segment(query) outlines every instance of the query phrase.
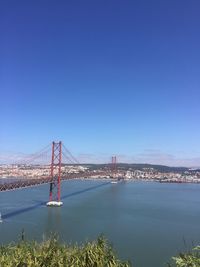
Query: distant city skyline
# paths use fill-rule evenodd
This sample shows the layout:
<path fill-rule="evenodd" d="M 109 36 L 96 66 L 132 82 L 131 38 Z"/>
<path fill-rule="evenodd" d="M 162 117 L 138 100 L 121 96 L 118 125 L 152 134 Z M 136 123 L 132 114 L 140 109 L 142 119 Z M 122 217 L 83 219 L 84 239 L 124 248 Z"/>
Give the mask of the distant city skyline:
<path fill-rule="evenodd" d="M 38 1 L 12 0 L 0 2 L 0 32 L 1 36 L 0 49 L 0 120 L 1 124 L 0 137 L 0 163 L 22 154 L 34 153 L 53 140 L 62 140 L 69 149 L 80 161 L 100 163 L 109 160 L 112 155 L 116 155 L 121 162 L 162 164 L 172 166 L 200 166 L 200 101 L 200 33 L 200 2 L 196 0 L 140 1 L 99 1 L 52 1 Z"/>

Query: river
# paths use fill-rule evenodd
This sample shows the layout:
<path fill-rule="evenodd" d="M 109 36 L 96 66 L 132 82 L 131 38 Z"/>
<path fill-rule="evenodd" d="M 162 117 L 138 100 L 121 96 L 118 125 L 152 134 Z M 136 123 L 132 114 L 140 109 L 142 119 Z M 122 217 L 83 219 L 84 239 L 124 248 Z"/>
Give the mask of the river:
<path fill-rule="evenodd" d="M 30 239 L 35 239 L 39 241 L 48 237 L 51 233 L 56 232 L 62 241 L 72 243 L 95 239 L 98 235 L 102 233 L 110 240 L 121 259 L 127 259 L 131 261 L 134 267 L 160 267 L 165 266 L 172 256 L 181 251 L 192 247 L 200 242 L 200 185 L 192 184 L 163 184 L 151 182 L 123 182 L 116 184 L 111 184 L 104 181 L 80 180 L 71 180 L 62 182 L 62 200 L 65 204 L 60 208 L 46 207 L 45 204 L 48 199 L 49 185 L 44 185 L 7 192 L 0 192 L 0 211 L 3 218 L 3 223 L 0 223 L 0 243 L 3 244 L 18 240 L 23 228 L 25 231 L 25 238 Z"/>

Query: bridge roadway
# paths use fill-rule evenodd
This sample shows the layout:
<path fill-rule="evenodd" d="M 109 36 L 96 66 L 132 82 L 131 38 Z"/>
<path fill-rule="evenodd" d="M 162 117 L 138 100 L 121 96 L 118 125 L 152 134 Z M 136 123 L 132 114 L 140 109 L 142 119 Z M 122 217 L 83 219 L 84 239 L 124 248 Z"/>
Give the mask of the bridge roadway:
<path fill-rule="evenodd" d="M 7 191 L 9 191 L 23 188 L 35 186 L 43 184 L 51 183 L 52 179 L 51 177 L 46 177 L 44 178 L 38 178 L 28 179 L 24 178 L 20 180 L 13 182 L 6 183 L 2 184 L 0 184 L 0 192 Z M 62 180 L 76 179 L 80 178 L 96 176 L 108 176 L 109 174 L 105 172 L 100 172 L 96 173 L 92 172 L 87 172 L 89 173 L 81 173 L 73 174 L 69 174 L 66 176 L 62 176 L 61 179 Z"/>

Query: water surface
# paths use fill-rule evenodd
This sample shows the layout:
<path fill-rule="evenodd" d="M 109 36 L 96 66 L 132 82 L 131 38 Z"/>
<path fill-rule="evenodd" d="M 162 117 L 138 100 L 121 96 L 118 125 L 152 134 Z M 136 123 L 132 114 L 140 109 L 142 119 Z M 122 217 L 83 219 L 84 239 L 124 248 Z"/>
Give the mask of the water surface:
<path fill-rule="evenodd" d="M 48 199 L 49 185 L 44 185 L 7 192 L 0 192 L 0 211 L 4 221 L 0 225 L 0 243 L 4 244 L 9 242 L 18 240 L 22 229 L 25 228 L 26 238 L 40 240 L 45 237 L 48 237 L 50 233 L 56 231 L 62 240 L 72 243 L 95 239 L 99 234 L 104 233 L 108 239 L 112 242 L 121 259 L 130 259 L 135 267 L 159 267 L 166 266 L 165 263 L 169 261 L 170 257 L 185 248 L 185 243 L 187 243 L 187 247 L 197 244 L 200 240 L 200 185 L 192 184 L 167 184 L 140 182 L 132 182 L 113 184 L 107 183 L 104 181 L 91 181 L 71 180 L 62 183 L 62 193 L 64 205 L 60 208 L 45 207 L 45 204 Z"/>

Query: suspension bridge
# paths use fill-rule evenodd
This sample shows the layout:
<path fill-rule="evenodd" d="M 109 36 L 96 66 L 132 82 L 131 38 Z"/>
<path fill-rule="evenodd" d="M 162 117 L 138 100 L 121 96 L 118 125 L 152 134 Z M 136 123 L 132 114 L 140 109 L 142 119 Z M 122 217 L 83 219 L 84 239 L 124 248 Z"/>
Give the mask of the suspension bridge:
<path fill-rule="evenodd" d="M 117 169 L 117 161 L 116 156 L 112 157 L 112 160 L 109 168 L 102 170 L 95 171 L 87 170 L 80 170 L 79 172 L 71 173 L 66 171 L 64 167 L 69 164 L 77 166 L 81 166 L 81 164 L 71 153 L 60 140 L 60 142 L 54 142 L 46 147 L 40 151 L 30 156 L 24 158 L 20 161 L 14 164 L 20 166 L 23 171 L 25 167 L 26 171 L 22 178 L 16 180 L 12 179 L 8 182 L 6 181 L 0 183 L 0 192 L 13 190 L 35 186 L 43 184 L 49 184 L 49 200 L 46 205 L 54 205 L 58 206 L 62 205 L 61 198 L 61 183 L 63 180 L 94 177 L 108 177 L 116 179 Z M 31 169 L 34 164 L 39 168 L 40 164 L 36 162 L 41 162 L 43 159 L 43 164 L 49 160 L 50 164 L 46 164 L 45 175 L 42 170 L 40 175 L 36 177 L 30 177 L 27 172 L 27 167 Z M 51 160 L 48 158 L 51 157 Z"/>

